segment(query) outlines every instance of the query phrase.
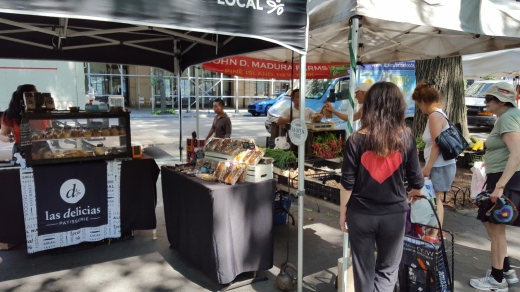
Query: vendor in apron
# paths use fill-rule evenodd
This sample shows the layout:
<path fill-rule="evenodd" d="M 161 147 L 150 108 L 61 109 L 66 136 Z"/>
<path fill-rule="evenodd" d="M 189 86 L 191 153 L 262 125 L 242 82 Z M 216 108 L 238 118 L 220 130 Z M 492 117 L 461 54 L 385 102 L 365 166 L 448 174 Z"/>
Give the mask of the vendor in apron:
<path fill-rule="evenodd" d="M 23 96 L 24 92 L 38 92 L 35 86 L 31 84 L 19 85 L 17 89 L 13 94 L 8 108 L 1 117 L 0 140 L 5 143 L 12 143 L 14 142 L 12 155 L 13 154 L 21 152 L 20 145 L 21 141 L 20 134 L 20 129 L 22 106 Z M 45 130 L 48 125 L 48 121 L 44 120 L 35 120 L 30 122 L 31 129 L 38 129 Z"/>

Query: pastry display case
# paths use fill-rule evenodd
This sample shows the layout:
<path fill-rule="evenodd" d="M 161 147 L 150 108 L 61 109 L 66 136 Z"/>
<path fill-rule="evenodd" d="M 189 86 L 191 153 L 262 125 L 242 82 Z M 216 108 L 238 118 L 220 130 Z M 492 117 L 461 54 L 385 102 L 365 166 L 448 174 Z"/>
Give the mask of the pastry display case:
<path fill-rule="evenodd" d="M 44 113 L 29 112 L 23 113 L 20 128 L 21 145 L 28 166 L 57 163 L 74 162 L 94 160 L 110 160 L 118 158 L 132 158 L 130 127 L 130 112 L 71 112 L 67 111 L 59 112 L 55 111 L 51 113 Z"/>

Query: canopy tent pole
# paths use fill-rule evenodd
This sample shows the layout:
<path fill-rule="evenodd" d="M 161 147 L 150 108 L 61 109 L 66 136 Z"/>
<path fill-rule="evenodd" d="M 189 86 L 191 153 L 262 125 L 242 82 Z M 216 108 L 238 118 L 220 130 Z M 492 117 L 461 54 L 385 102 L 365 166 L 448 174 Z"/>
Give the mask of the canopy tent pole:
<path fill-rule="evenodd" d="M 195 80 L 195 93 L 196 103 L 195 101 L 196 107 L 196 127 L 197 137 L 202 137 L 200 136 L 199 121 L 199 77 L 199 70 L 198 66 L 194 66 Z"/>
<path fill-rule="evenodd" d="M 298 182 L 298 269 L 298 292 L 302 292 L 303 276 L 303 234 L 304 196 L 305 192 L 304 185 L 305 179 L 299 179 Z M 305 107 L 306 85 L 306 55 L 301 55 L 300 62 L 300 92 L 299 101 L 300 105 L 299 116 L 298 118 L 305 121 Z M 298 178 L 305 178 L 304 168 L 305 152 L 305 143 L 298 147 Z"/>
<path fill-rule="evenodd" d="M 182 152 L 183 150 L 182 143 L 182 99 L 180 93 L 180 65 L 178 57 L 179 57 L 178 42 L 177 38 L 174 38 L 174 73 L 175 78 L 176 82 L 176 95 L 178 103 L 179 115 L 179 146 L 180 160 L 182 163 Z M 173 103 L 173 97 L 172 99 L 172 105 Z"/>
<path fill-rule="evenodd" d="M 351 19 L 351 28 L 349 34 L 350 71 L 349 74 L 350 78 L 349 95 L 349 100 L 347 108 L 348 121 L 347 122 L 348 131 L 347 135 L 351 135 L 353 132 L 353 122 L 354 100 L 354 94 L 356 82 L 355 78 L 357 74 L 356 69 L 357 60 L 358 44 L 359 18 L 360 17 L 356 16 Z"/>

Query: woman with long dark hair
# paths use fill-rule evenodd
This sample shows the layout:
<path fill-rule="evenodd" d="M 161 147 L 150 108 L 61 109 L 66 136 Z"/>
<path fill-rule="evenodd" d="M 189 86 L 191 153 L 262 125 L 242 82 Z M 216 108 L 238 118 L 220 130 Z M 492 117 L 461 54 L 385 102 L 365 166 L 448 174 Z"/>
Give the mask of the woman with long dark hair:
<path fill-rule="evenodd" d="M 18 151 L 18 147 L 21 141 L 20 134 L 21 113 L 22 111 L 21 101 L 23 100 L 23 96 L 24 92 L 38 92 L 35 86 L 31 84 L 26 84 L 24 85 L 20 85 L 15 92 L 13 92 L 11 100 L 8 108 L 4 113 L 1 118 L 0 141 L 7 143 L 15 142 L 13 149 L 13 154 Z M 32 130 L 37 128 L 43 130 L 47 127 L 47 121 L 32 121 L 30 122 Z"/>
<path fill-rule="evenodd" d="M 388 82 L 378 82 L 371 87 L 366 94 L 361 120 L 362 128 L 348 138 L 345 149 L 340 192 L 340 228 L 345 232 L 350 232 L 350 243 L 353 261 L 355 292 L 393 291 L 397 278 L 398 269 L 402 254 L 407 210 L 408 206 L 407 199 L 415 200 L 420 196 L 424 181 L 414 139 L 406 129 L 404 117 L 407 106 L 400 90 L 395 84 Z M 407 195 L 403 182 L 405 173 L 412 191 Z M 377 249 L 377 258 L 374 257 L 374 245 Z"/>

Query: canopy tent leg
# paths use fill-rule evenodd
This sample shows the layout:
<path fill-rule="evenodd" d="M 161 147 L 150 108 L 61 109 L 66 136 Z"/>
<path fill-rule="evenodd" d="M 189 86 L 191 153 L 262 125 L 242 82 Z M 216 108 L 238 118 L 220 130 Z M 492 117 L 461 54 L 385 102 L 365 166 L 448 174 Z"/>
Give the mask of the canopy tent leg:
<path fill-rule="evenodd" d="M 302 292 L 303 276 L 303 227 L 304 207 L 303 209 L 304 201 L 304 193 L 305 195 L 304 184 L 305 180 L 299 178 L 298 183 L 298 268 L 297 266 L 298 274 L 298 279 L 297 288 L 298 292 Z M 299 119 L 305 121 L 305 107 L 306 85 L 306 55 L 301 55 L 300 62 L 300 91 L 299 102 L 300 104 Z M 298 147 L 298 177 L 302 178 L 305 177 L 304 169 L 305 149 L 305 143 Z"/>
<path fill-rule="evenodd" d="M 180 93 L 180 70 L 179 65 L 180 67 L 178 56 L 179 58 L 178 39 L 174 38 L 174 74 L 176 82 L 176 95 L 178 103 L 179 117 L 179 154 L 180 154 L 179 158 L 182 163 L 183 159 L 182 152 L 183 151 L 182 134 L 182 99 Z M 173 97 L 172 99 L 172 106 L 173 104 Z"/>
<path fill-rule="evenodd" d="M 354 130 L 353 125 L 354 103 L 354 93 L 356 82 L 356 66 L 357 62 L 358 42 L 359 21 L 359 17 L 352 17 L 351 20 L 351 27 L 349 35 L 350 44 L 349 42 L 350 64 L 350 76 L 349 97 L 348 95 L 349 100 L 347 108 L 348 122 L 347 120 L 348 134 L 346 135 L 351 135 Z"/>
<path fill-rule="evenodd" d="M 196 125 L 197 139 L 201 139 L 198 137 L 202 137 L 200 136 L 199 121 L 199 70 L 198 66 L 194 66 L 195 80 L 195 93 L 196 103 L 195 101 L 196 107 Z"/>

